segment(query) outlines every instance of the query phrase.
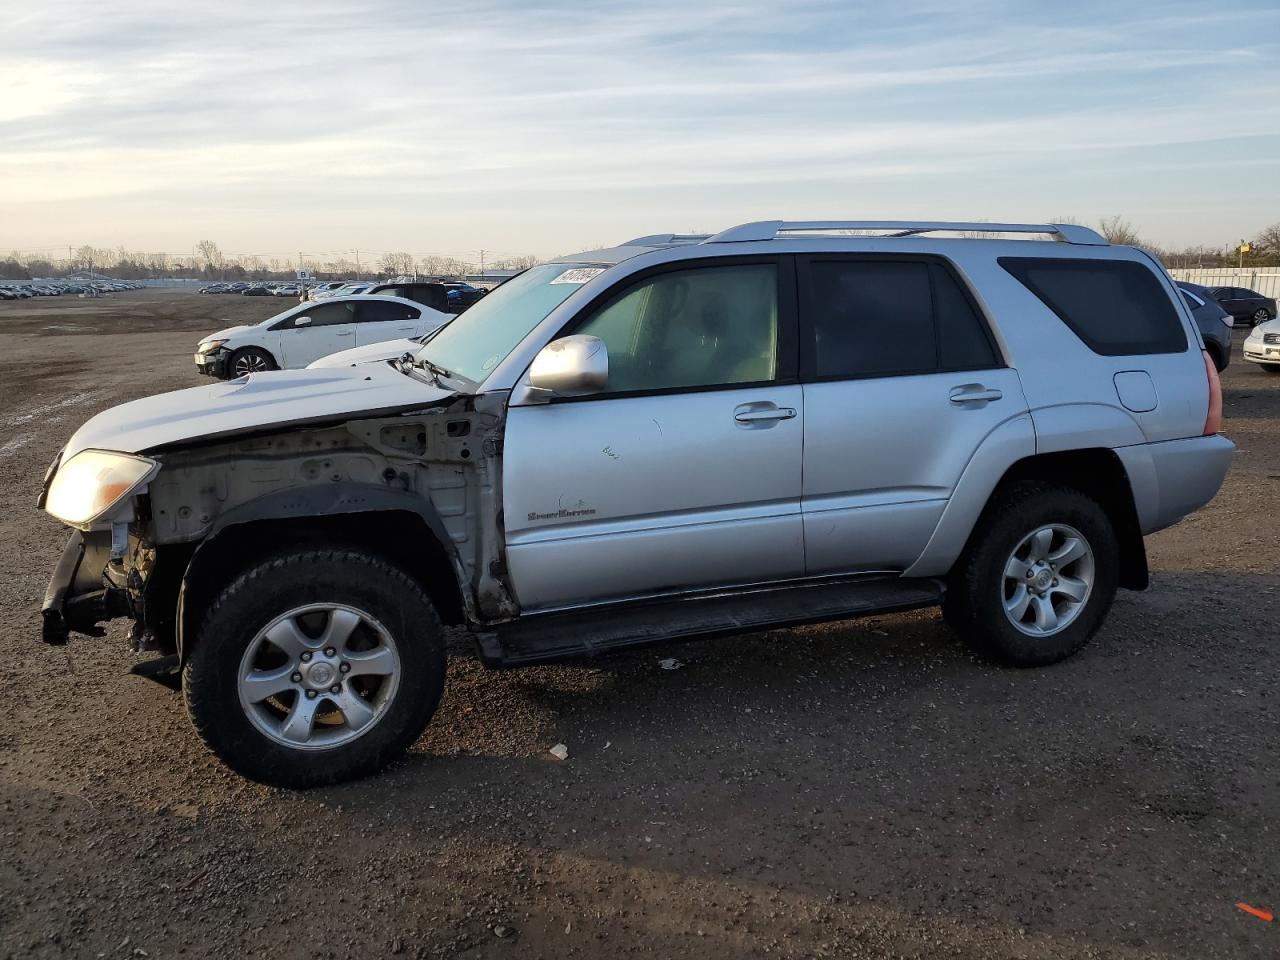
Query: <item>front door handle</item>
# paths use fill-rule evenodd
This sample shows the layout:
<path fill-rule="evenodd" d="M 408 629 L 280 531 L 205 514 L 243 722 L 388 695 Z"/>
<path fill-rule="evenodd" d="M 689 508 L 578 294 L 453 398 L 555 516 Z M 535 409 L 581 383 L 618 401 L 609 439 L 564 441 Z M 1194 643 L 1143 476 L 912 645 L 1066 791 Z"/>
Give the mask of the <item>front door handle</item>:
<path fill-rule="evenodd" d="M 1003 397 L 1002 391 L 995 388 L 988 388 L 980 384 L 969 384 L 953 388 L 950 392 L 950 403 L 961 405 L 968 403 L 984 403 L 998 400 Z"/>
<path fill-rule="evenodd" d="M 735 420 L 741 424 L 750 424 L 765 421 L 775 421 L 791 419 L 797 416 L 796 408 L 784 407 L 776 407 L 771 404 L 762 408 L 748 404 L 736 409 L 735 414 Z"/>
<path fill-rule="evenodd" d="M 352 336 L 354 332 L 350 331 L 345 332 L 336 332 L 335 336 L 343 337 Z"/>

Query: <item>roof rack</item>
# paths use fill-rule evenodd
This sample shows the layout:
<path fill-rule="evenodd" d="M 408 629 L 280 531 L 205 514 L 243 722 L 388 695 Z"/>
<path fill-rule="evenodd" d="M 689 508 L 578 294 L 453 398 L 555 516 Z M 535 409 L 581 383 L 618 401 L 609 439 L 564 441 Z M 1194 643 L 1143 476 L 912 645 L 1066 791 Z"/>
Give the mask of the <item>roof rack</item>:
<path fill-rule="evenodd" d="M 703 241 L 709 243 L 750 242 L 776 239 L 781 234 L 828 233 L 839 231 L 854 231 L 877 232 L 889 237 L 907 237 L 936 232 L 1023 233 L 1053 235 L 1068 243 L 1086 245 L 1109 245 L 1106 239 L 1090 228 L 1072 224 L 1019 224 L 975 222 L 910 221 L 760 221 L 734 226 Z"/>
<path fill-rule="evenodd" d="M 639 237 L 629 240 L 618 246 L 648 246 L 671 245 L 700 243 L 711 238 L 711 234 L 657 234 Z"/>

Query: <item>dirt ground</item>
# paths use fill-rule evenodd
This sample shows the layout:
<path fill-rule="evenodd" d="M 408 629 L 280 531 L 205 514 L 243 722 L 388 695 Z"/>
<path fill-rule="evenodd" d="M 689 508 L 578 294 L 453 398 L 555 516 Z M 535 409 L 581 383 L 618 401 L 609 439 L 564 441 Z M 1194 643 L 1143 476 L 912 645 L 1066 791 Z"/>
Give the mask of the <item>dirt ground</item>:
<path fill-rule="evenodd" d="M 1148 540 L 1154 582 L 1147 593 L 1121 593 L 1105 629 L 1077 658 L 1049 669 L 1013 671 L 974 661 L 933 611 L 721 639 L 573 665 L 489 673 L 456 641 L 442 710 L 408 760 L 375 780 L 301 794 L 260 787 L 230 774 L 201 746 L 173 692 L 125 673 L 133 661 L 119 620 L 102 640 L 76 638 L 64 649 L 40 644 L 38 609 L 65 532 L 33 506 L 45 465 L 80 422 L 101 409 L 141 395 L 200 383 L 190 357 L 199 334 L 287 307 L 289 302 L 140 291 L 91 302 L 55 298 L 0 305 L 0 706 L 0 957 L 598 957 L 932 957 L 1011 958 L 1277 957 L 1280 927 L 1238 911 L 1236 901 L 1280 909 L 1280 718 L 1276 698 L 1280 539 L 1280 381 L 1236 354 L 1225 376 L 1227 428 L 1240 450 L 1223 492 L 1204 512 Z M 571 751 L 563 763 L 547 754 L 560 741 Z M 679 657 L 681 670 L 659 669 L 662 657 Z"/>

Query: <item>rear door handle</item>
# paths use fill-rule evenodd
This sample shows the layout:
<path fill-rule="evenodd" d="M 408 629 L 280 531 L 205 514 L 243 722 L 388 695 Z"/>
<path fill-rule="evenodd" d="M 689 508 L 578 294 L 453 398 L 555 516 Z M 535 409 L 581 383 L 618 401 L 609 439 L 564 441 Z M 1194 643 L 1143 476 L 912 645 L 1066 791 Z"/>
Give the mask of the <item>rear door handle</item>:
<path fill-rule="evenodd" d="M 796 408 L 770 406 L 762 408 L 755 408 L 751 405 L 744 405 L 735 411 L 735 419 L 738 423 L 747 424 L 764 421 L 775 421 L 791 419 L 797 416 Z"/>
<path fill-rule="evenodd" d="M 1003 395 L 1001 390 L 994 388 L 988 388 L 980 384 L 972 384 L 955 387 L 950 392 L 950 402 L 959 405 L 972 402 L 989 402 L 1001 399 Z"/>

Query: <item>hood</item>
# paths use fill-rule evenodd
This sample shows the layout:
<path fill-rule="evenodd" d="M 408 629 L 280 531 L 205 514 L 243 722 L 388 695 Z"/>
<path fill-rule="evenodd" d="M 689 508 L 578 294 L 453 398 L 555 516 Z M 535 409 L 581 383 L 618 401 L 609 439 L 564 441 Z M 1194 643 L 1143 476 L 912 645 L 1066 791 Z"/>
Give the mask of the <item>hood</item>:
<path fill-rule="evenodd" d="M 222 339 L 226 339 L 236 332 L 244 330 L 250 329 L 251 325 L 240 324 L 223 329 L 201 338 L 199 342 L 201 344 L 211 340 Z"/>
<path fill-rule="evenodd" d="M 1265 321 L 1252 328 L 1247 338 L 1261 340 L 1266 333 L 1280 333 L 1280 316 L 1275 319 Z"/>
<path fill-rule="evenodd" d="M 408 353 L 415 353 L 423 347 L 418 341 L 411 339 L 399 339 L 356 347 L 330 354 L 314 361 L 309 365 L 307 369 L 318 369 L 338 367 L 348 367 L 359 364 L 391 360 Z"/>
<path fill-rule="evenodd" d="M 453 395 L 451 391 L 425 384 L 387 366 L 369 365 L 315 370 L 274 371 L 220 383 L 156 395 L 111 408 L 88 420 L 72 437 L 64 450 L 63 462 L 84 449 L 94 448 L 127 453 L 141 453 L 168 445 L 338 417 L 373 415 L 428 406 Z"/>

